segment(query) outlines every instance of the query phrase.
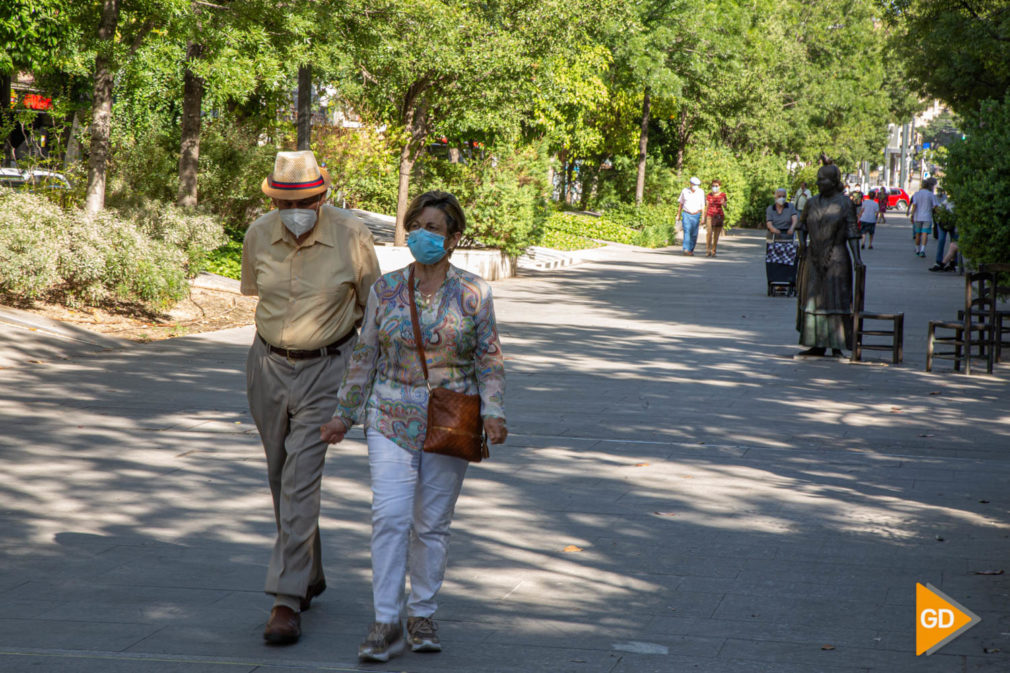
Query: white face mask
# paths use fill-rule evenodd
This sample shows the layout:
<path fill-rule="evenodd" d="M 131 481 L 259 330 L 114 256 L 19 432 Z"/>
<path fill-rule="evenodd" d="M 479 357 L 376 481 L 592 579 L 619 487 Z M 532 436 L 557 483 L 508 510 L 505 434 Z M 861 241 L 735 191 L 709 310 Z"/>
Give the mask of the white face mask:
<path fill-rule="evenodd" d="M 786 201 L 785 197 L 778 197 L 775 199 L 775 203 L 780 206 L 784 206 L 786 202 Z"/>
<path fill-rule="evenodd" d="M 312 229 L 316 223 L 317 215 L 317 211 L 313 209 L 285 209 L 280 211 L 280 215 L 282 222 L 287 229 L 297 238 L 303 235 Z"/>
<path fill-rule="evenodd" d="M 715 194 L 719 193 L 720 189 L 721 188 L 717 186 L 713 186 L 712 188 L 711 186 L 711 191 L 714 195 Z"/>

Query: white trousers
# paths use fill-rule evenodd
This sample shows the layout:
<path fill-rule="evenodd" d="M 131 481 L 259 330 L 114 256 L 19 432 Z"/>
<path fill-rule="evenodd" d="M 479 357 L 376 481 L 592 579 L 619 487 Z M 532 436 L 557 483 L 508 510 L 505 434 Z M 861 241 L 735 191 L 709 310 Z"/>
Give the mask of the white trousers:
<path fill-rule="evenodd" d="M 376 622 L 395 623 L 402 619 L 405 605 L 405 576 L 410 573 L 410 596 L 406 603 L 407 616 L 432 617 L 437 607 L 436 596 L 442 584 L 446 568 L 450 525 L 468 463 L 463 459 L 404 449 L 376 431 L 368 429 L 367 436 L 373 500 L 371 550 L 373 573 L 373 597 Z"/>

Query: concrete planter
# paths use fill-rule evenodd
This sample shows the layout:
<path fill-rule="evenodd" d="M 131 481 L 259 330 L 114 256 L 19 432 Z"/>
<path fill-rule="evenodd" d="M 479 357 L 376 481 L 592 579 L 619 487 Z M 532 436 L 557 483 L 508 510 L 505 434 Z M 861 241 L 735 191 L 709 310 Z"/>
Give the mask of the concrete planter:
<path fill-rule="evenodd" d="M 478 275 L 489 281 L 498 280 L 515 276 L 516 268 L 515 260 L 496 249 L 458 249 L 452 253 L 450 260 L 453 265 Z M 381 271 L 385 273 L 405 267 L 414 260 L 407 246 L 380 245 L 375 247 Z"/>

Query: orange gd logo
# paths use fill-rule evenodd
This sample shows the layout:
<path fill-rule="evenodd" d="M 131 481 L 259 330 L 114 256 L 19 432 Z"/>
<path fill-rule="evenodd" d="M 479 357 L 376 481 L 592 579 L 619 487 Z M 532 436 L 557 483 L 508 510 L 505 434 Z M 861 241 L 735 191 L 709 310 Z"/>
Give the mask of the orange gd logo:
<path fill-rule="evenodd" d="M 978 616 L 930 584 L 916 583 L 916 655 L 931 655 L 980 621 Z"/>

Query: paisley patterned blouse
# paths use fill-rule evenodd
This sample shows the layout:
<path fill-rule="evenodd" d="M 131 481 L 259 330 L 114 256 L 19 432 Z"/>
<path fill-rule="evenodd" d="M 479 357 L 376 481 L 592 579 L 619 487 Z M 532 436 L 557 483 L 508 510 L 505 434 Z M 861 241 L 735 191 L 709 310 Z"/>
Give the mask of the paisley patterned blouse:
<path fill-rule="evenodd" d="M 420 450 L 425 439 L 428 393 L 416 348 L 409 308 L 408 267 L 384 275 L 372 286 L 367 302 L 362 329 L 338 394 L 338 405 L 334 415 L 342 419 L 348 428 L 355 422 L 364 422 L 367 428 L 378 432 L 406 449 Z M 481 394 L 481 416 L 504 418 L 504 361 L 496 327 L 490 285 L 478 276 L 450 265 L 445 282 L 427 302 L 418 290 L 414 292 L 432 387 L 442 387 L 469 394 Z"/>

